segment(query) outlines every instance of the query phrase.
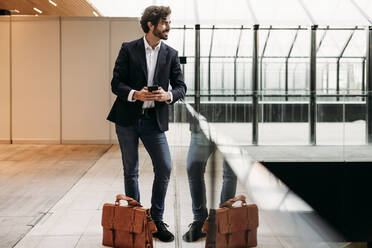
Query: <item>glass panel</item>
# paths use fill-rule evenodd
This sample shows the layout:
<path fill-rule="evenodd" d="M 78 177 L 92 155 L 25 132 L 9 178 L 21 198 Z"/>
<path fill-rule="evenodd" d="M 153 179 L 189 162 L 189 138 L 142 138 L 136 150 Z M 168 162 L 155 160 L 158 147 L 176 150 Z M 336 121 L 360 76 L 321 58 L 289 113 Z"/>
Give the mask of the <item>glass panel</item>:
<path fill-rule="evenodd" d="M 362 98 L 358 96 L 353 96 L 347 95 L 348 100 L 345 104 L 345 117 L 344 122 L 345 129 L 344 136 L 344 149 L 345 153 L 344 156 L 346 161 L 370 161 L 370 147 L 367 143 L 367 139 L 366 136 L 367 132 L 366 128 L 367 120 L 366 118 L 367 114 L 366 102 L 366 98 Z"/>
<path fill-rule="evenodd" d="M 308 71 L 309 63 L 308 64 L 309 59 L 289 59 L 288 64 L 288 87 L 289 91 L 294 91 L 298 93 L 301 92 L 306 92 L 309 88 L 309 75 Z M 295 99 L 291 99 L 293 98 L 289 97 L 290 100 L 295 101 L 297 100 Z"/>
<path fill-rule="evenodd" d="M 341 93 L 344 94 L 361 94 L 362 86 L 363 67 L 363 63 L 358 59 L 341 59 L 340 62 L 340 85 Z M 344 100 L 348 101 L 350 99 L 348 98 Z"/>
<path fill-rule="evenodd" d="M 268 59 L 264 58 L 262 64 L 262 89 L 267 93 L 273 92 L 277 92 L 284 89 L 285 81 L 285 64 L 284 59 Z"/>
<path fill-rule="evenodd" d="M 317 118 L 316 129 L 317 145 L 322 145 L 333 146 L 326 148 L 330 151 L 326 156 L 322 156 L 322 154 L 319 154 L 320 161 L 342 161 L 343 154 L 344 134 L 344 125 L 345 97 L 342 95 L 339 97 L 337 102 L 335 96 L 335 100 L 331 102 L 327 100 L 323 101 L 323 98 L 328 98 L 326 95 L 322 96 L 320 91 L 317 98 Z"/>
<path fill-rule="evenodd" d="M 180 157 L 187 158 L 186 163 L 179 163 L 176 169 L 177 184 L 174 189 L 182 196 L 178 218 L 179 232 L 183 234 L 189 229 L 189 223 L 201 216 L 203 220 L 208 216 L 207 220 L 209 228 L 214 225 L 213 218 L 214 209 L 218 209 L 226 200 L 236 196 L 242 195 L 246 198 L 238 198 L 234 206 L 237 208 L 242 206 L 240 201 L 244 200 L 247 204 L 257 204 L 259 214 L 258 245 L 264 246 L 278 239 L 294 247 L 315 247 L 330 243 L 335 247 L 343 247 L 346 243 L 340 242 L 342 238 L 333 230 L 314 212 L 313 208 L 292 191 L 296 187 L 290 188 L 275 173 L 272 165 L 259 163 L 256 158 L 265 153 L 266 158 L 272 154 L 272 148 L 266 151 L 264 147 L 250 146 L 243 146 L 239 143 L 230 143 L 231 138 L 230 133 L 226 133 L 229 123 L 212 123 L 201 116 L 190 116 L 188 125 L 191 133 L 190 149 L 179 149 Z M 205 239 L 203 239 L 197 243 L 193 243 L 192 247 L 205 247 Z M 296 178 L 302 177 L 306 181 L 309 175 L 296 173 Z M 180 240 L 181 247 L 190 247 L 189 243 Z M 258 217 L 256 212 L 250 216 L 250 224 L 254 223 L 254 216 Z M 243 215 L 239 214 L 239 223 L 246 221 Z M 244 127 L 240 130 L 234 130 L 244 135 L 246 130 Z M 279 225 L 284 228 L 272 229 L 272 225 Z M 279 167 L 289 172 L 284 163 Z M 233 221 L 235 218 L 230 218 L 226 221 Z M 280 242 L 274 242 L 282 247 Z M 234 124 L 235 129 L 240 125 Z M 336 244 L 332 239 L 338 240 Z M 289 173 L 283 173 L 290 177 Z M 229 216 L 233 216 L 232 212 Z"/>
<path fill-rule="evenodd" d="M 247 91 L 251 91 L 252 89 L 252 60 L 250 59 L 237 59 L 237 84 L 238 94 L 246 94 Z"/>
<path fill-rule="evenodd" d="M 283 91 L 276 92 L 270 91 L 262 91 L 260 94 L 260 110 L 259 133 L 259 145 L 307 145 L 309 142 L 309 135 L 308 112 L 309 98 L 307 92 L 301 91 L 291 91 L 287 92 L 291 95 L 291 100 L 285 103 L 285 95 Z"/>
<path fill-rule="evenodd" d="M 333 60 L 329 59 L 318 58 L 317 61 L 317 89 L 319 89 L 319 94 L 336 94 L 337 71 L 337 64 L 333 58 Z M 335 98 L 329 97 L 325 97 L 321 99 L 323 100 L 321 101 L 331 100 L 335 100 Z"/>
<path fill-rule="evenodd" d="M 234 94 L 234 58 L 213 58 L 211 62 L 211 85 L 212 93 L 215 94 L 229 95 Z M 220 101 L 230 101 L 234 98 L 230 96 L 223 99 L 214 97 L 212 97 L 212 102 L 213 100 Z"/>
<path fill-rule="evenodd" d="M 194 102 L 194 98 L 195 90 L 194 92 L 195 86 L 195 81 L 194 83 L 195 77 L 195 72 L 194 74 L 195 68 L 195 62 L 194 58 L 187 57 L 187 64 L 183 65 L 184 69 L 184 75 L 185 83 L 187 86 L 186 99 L 184 99 L 188 102 Z"/>

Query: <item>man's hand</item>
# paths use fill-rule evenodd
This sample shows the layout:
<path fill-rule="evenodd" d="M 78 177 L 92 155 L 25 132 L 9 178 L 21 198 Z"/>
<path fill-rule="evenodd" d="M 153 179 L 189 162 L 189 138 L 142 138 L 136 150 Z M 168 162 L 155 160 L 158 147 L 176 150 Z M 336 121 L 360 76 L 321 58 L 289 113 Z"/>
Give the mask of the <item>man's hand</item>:
<path fill-rule="evenodd" d="M 153 92 L 149 92 L 147 87 L 145 87 L 139 91 L 135 91 L 133 95 L 133 99 L 135 100 L 146 101 L 153 101 L 157 99 L 157 95 L 156 97 L 154 93 L 153 95 Z"/>
<path fill-rule="evenodd" d="M 159 87 L 159 89 L 155 91 L 152 91 L 153 94 L 155 98 L 154 100 L 160 102 L 170 101 L 171 100 L 171 96 L 170 92 L 166 92 L 161 88 L 163 87 Z"/>

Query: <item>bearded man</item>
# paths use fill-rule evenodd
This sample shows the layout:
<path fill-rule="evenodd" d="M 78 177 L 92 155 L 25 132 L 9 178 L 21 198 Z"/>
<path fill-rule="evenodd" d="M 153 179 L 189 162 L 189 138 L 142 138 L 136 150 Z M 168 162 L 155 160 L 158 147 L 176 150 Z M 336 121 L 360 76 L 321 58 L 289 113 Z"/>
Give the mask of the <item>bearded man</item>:
<path fill-rule="evenodd" d="M 140 138 L 151 158 L 154 171 L 154 177 L 151 201 L 151 215 L 157 227 L 157 232 L 152 235 L 165 243 L 174 240 L 174 235 L 166 229 L 168 225 L 163 222 L 164 204 L 172 166 L 170 153 L 166 137 L 164 132 L 168 130 L 168 104 L 172 104 L 185 96 L 186 90 L 177 51 L 161 41 L 167 40 L 170 29 L 170 17 L 171 11 L 169 7 L 159 6 L 151 6 L 145 9 L 140 21 L 145 36 L 131 42 L 123 43 L 115 64 L 111 85 L 112 91 L 117 97 L 107 119 L 115 123 L 116 131 L 121 151 L 123 164 L 125 193 L 128 196 L 140 202 L 140 193 L 138 185 L 139 166 L 138 159 L 138 143 Z M 170 84 L 173 90 L 168 90 Z"/>

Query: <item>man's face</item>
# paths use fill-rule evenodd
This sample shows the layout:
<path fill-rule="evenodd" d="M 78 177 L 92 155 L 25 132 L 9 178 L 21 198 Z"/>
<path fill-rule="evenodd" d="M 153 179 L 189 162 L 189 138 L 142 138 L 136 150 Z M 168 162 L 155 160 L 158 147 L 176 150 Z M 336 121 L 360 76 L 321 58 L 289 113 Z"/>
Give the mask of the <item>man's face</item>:
<path fill-rule="evenodd" d="M 154 26 L 153 32 L 152 30 L 154 36 L 158 37 L 160 39 L 167 40 L 168 38 L 168 34 L 171 28 L 170 27 L 171 22 L 170 20 L 170 16 L 168 16 L 164 19 L 160 19 L 158 24 L 155 28 Z"/>

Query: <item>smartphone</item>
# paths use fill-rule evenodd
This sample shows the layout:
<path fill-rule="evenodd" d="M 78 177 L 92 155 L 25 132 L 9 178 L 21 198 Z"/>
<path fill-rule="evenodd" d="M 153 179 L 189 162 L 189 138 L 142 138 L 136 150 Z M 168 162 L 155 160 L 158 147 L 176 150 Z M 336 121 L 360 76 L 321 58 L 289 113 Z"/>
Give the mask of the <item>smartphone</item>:
<path fill-rule="evenodd" d="M 158 90 L 158 85 L 155 85 L 151 86 L 146 86 L 148 87 L 148 91 L 151 92 L 157 90 Z"/>

